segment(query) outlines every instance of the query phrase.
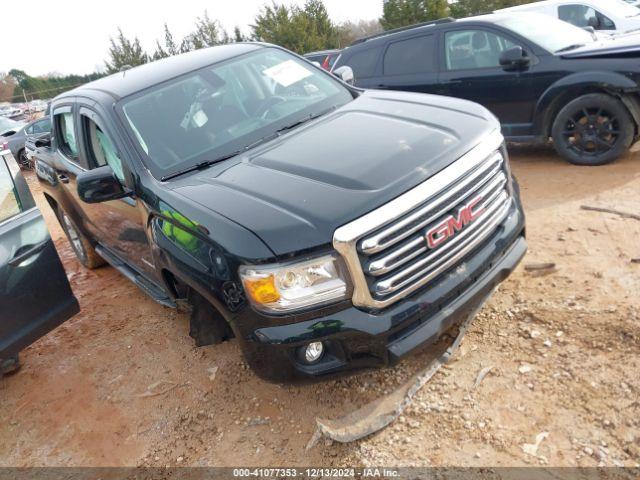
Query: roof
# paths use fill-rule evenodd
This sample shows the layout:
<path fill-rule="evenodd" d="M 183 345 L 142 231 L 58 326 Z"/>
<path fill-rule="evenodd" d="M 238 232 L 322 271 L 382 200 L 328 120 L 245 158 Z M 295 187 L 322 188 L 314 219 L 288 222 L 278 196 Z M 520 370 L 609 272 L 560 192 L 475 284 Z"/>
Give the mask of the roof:
<path fill-rule="evenodd" d="M 566 4 L 581 3 L 570 0 L 541 0 L 541 1 L 509 7 L 497 10 L 496 9 L 496 13 L 508 12 L 515 11 L 521 11 L 534 10 L 545 7 Z M 610 4 L 611 0 L 588 0 L 588 3 L 605 8 Z"/>
<path fill-rule="evenodd" d="M 104 77 L 95 81 L 87 83 L 77 88 L 60 95 L 58 98 L 79 95 L 86 91 L 101 91 L 107 93 L 117 99 L 128 96 L 150 87 L 192 71 L 262 48 L 266 44 L 254 43 L 234 43 L 197 50 L 155 61 Z"/>
<path fill-rule="evenodd" d="M 380 32 L 367 37 L 357 39 L 349 45 L 352 46 L 372 40 L 389 36 L 394 34 L 412 30 L 423 27 L 429 27 L 440 24 L 445 23 L 449 23 L 454 22 L 457 20 L 450 17 L 446 17 L 440 19 L 414 24 Z"/>
<path fill-rule="evenodd" d="M 361 45 L 378 44 L 378 41 L 384 42 L 389 36 L 399 36 L 405 33 L 411 34 L 413 31 L 428 30 L 436 29 L 448 25 L 461 22 L 493 22 L 503 18 L 507 15 L 501 14 L 485 14 L 459 19 L 455 19 L 448 17 L 428 22 L 420 23 L 386 31 L 367 37 L 362 38 L 355 41 L 348 47 L 350 49 Z"/>

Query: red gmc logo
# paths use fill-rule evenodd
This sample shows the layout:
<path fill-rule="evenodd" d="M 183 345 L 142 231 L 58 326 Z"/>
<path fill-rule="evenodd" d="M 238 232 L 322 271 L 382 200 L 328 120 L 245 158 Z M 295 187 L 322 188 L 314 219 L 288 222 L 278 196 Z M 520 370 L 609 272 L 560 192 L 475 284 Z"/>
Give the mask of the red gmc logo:
<path fill-rule="evenodd" d="M 458 213 L 457 218 L 452 215 L 446 218 L 439 224 L 427 231 L 425 235 L 429 248 L 433 249 L 444 243 L 454 236 L 459 231 L 482 215 L 485 211 L 484 206 L 474 210 L 482 200 L 482 196 L 478 196 L 461 208 Z"/>

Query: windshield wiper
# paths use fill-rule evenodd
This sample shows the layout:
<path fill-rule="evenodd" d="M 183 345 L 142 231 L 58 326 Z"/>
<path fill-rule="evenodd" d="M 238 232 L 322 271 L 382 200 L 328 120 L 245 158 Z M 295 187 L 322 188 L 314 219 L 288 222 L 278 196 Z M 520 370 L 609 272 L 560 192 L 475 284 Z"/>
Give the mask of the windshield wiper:
<path fill-rule="evenodd" d="M 585 44 L 575 44 L 564 47 L 554 52 L 555 54 L 575 49 L 585 46 Z"/>
<path fill-rule="evenodd" d="M 293 123 L 280 128 L 273 133 L 262 138 L 242 148 L 212 160 L 206 160 L 184 169 L 169 174 L 160 178 L 161 181 L 166 181 L 181 175 L 206 168 L 212 165 L 234 157 L 242 153 L 278 137 L 282 134 L 312 120 L 323 116 L 338 107 L 335 105 L 317 114 L 311 114 Z"/>
<path fill-rule="evenodd" d="M 160 178 L 161 181 L 165 181 L 187 173 L 206 168 L 212 165 L 220 162 L 234 157 L 241 153 L 246 149 L 240 149 L 224 155 L 212 160 L 206 160 L 198 163 L 194 165 L 178 171 L 169 174 Z"/>
<path fill-rule="evenodd" d="M 285 132 L 293 129 L 303 124 L 320 117 L 325 115 L 336 108 L 336 105 L 335 105 L 325 110 L 315 114 L 311 114 L 306 116 L 299 120 L 293 123 L 280 128 L 276 132 L 277 134 L 281 134 Z"/>

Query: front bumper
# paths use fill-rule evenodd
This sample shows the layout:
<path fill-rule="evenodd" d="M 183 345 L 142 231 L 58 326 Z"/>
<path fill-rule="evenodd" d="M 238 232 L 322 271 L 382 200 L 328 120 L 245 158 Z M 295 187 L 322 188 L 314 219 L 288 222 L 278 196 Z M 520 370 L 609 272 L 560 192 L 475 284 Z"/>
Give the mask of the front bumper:
<path fill-rule="evenodd" d="M 432 344 L 446 331 L 466 318 L 481 306 L 498 284 L 508 277 L 526 253 L 527 247 L 524 234 L 524 216 L 518 200 L 513 200 L 510 211 L 495 233 L 474 251 L 456 268 L 443 274 L 421 290 L 381 311 L 367 311 L 356 308 L 349 302 L 336 311 L 313 318 L 289 319 L 290 323 L 276 325 L 268 316 L 252 323 L 258 326 L 243 336 L 245 353 L 254 370 L 262 377 L 271 380 L 281 380 L 296 376 L 321 377 L 355 369 L 391 365 L 420 348 Z M 318 363 L 309 365 L 299 361 L 296 350 L 312 341 L 325 342 L 326 353 Z"/>

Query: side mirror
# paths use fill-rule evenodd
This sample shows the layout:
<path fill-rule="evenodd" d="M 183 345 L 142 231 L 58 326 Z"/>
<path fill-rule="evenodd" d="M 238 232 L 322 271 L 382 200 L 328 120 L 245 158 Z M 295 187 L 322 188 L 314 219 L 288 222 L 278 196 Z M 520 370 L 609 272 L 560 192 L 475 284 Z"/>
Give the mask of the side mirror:
<path fill-rule="evenodd" d="M 522 69 L 528 67 L 531 62 L 530 58 L 521 46 L 515 46 L 502 52 L 499 59 L 500 65 L 506 70 L 513 70 Z"/>
<path fill-rule="evenodd" d="M 87 203 L 98 203 L 122 198 L 130 195 L 130 192 L 123 187 L 110 166 L 105 166 L 81 173 L 77 177 L 77 189 L 80 199 Z"/>
<path fill-rule="evenodd" d="M 332 73 L 339 78 L 344 82 L 350 85 L 355 85 L 355 78 L 354 73 L 351 67 L 345 65 L 337 68 Z"/>
<path fill-rule="evenodd" d="M 587 22 L 589 27 L 593 27 L 592 28 L 597 30 L 601 25 L 600 26 L 600 22 L 597 16 L 592 16 L 591 18 L 590 16 Z"/>

